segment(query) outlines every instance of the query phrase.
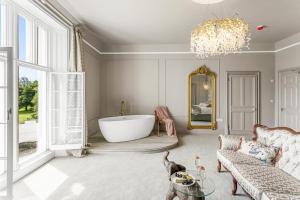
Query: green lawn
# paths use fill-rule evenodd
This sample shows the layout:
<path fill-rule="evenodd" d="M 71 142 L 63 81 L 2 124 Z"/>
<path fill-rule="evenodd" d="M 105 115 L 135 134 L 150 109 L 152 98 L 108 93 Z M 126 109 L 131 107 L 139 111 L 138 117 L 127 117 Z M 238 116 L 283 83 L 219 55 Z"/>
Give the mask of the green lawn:
<path fill-rule="evenodd" d="M 20 124 L 24 124 L 25 120 L 26 121 L 34 120 L 32 116 L 32 115 L 34 112 L 30 109 L 29 108 L 26 112 L 24 108 L 23 108 L 19 110 L 19 122 Z"/>

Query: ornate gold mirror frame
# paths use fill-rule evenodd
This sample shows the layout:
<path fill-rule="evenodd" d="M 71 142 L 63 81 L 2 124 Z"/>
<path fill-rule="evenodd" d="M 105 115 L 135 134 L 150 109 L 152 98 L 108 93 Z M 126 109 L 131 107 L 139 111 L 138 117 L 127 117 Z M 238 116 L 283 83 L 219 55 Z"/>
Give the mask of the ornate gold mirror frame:
<path fill-rule="evenodd" d="M 188 123 L 187 128 L 190 129 L 210 129 L 214 130 L 217 128 L 216 115 L 216 74 L 208 69 L 205 65 L 198 68 L 198 69 L 189 74 L 188 87 Z M 192 92 L 192 77 L 199 74 L 209 76 L 211 79 L 211 120 L 210 124 L 206 125 L 193 125 L 191 120 L 192 108 L 192 96 L 191 98 Z"/>

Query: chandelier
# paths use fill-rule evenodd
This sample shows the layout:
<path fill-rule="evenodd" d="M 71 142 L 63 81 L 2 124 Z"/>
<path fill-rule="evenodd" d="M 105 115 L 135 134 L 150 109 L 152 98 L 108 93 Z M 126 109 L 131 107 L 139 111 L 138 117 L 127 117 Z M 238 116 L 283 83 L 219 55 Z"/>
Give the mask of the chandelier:
<path fill-rule="evenodd" d="M 249 26 L 247 23 L 237 16 L 231 18 L 217 19 L 212 19 L 205 22 L 194 30 L 191 35 L 191 51 L 195 53 L 199 58 L 205 58 L 211 56 L 225 55 L 230 53 L 234 53 L 245 47 L 249 48 L 250 35 L 249 30 Z"/>

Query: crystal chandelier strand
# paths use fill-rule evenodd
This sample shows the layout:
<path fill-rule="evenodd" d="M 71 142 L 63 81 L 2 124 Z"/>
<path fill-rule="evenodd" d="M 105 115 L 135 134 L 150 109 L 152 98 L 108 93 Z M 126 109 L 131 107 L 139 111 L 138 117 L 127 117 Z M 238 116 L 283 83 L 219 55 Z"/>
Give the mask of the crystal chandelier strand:
<path fill-rule="evenodd" d="M 204 23 L 193 31 L 191 35 L 191 51 L 197 54 L 198 57 L 205 58 L 210 56 L 225 55 L 231 53 L 237 52 L 242 48 L 249 46 L 250 37 L 249 30 L 249 25 L 241 19 L 237 17 L 232 17 L 234 18 L 229 18 L 209 20 Z"/>

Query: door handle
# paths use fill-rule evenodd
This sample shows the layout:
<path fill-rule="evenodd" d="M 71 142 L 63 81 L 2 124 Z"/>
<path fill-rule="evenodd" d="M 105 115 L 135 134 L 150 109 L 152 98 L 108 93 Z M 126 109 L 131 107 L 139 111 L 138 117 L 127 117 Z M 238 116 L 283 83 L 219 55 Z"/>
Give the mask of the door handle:
<path fill-rule="evenodd" d="M 7 111 L 7 120 L 10 120 L 10 116 L 12 113 L 12 108 L 9 108 Z"/>

